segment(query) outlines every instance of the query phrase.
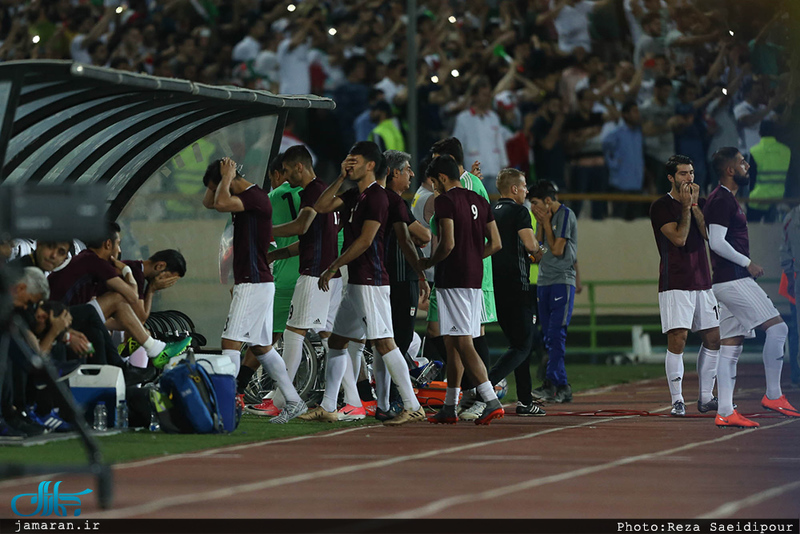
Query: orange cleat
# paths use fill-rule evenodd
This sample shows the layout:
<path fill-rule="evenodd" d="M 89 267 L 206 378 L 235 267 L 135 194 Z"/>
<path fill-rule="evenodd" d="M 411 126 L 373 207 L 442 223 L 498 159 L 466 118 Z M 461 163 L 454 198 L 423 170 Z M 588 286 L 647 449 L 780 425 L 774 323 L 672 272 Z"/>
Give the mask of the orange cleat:
<path fill-rule="evenodd" d="M 246 412 L 254 415 L 263 416 L 274 417 L 279 415 L 281 410 L 276 407 L 271 399 L 268 399 L 260 404 L 256 405 L 250 405 L 245 407 Z"/>
<path fill-rule="evenodd" d="M 732 427 L 741 428 L 753 428 L 758 427 L 761 425 L 754 421 L 748 419 L 739 414 L 736 410 L 729 416 L 721 416 L 720 414 L 716 414 L 715 423 L 719 428 L 728 428 Z"/>
<path fill-rule="evenodd" d="M 779 398 L 774 400 L 768 399 L 766 395 L 762 399 L 761 403 L 764 408 L 777 412 L 785 416 L 792 417 L 800 417 L 800 412 L 790 404 L 784 394 Z"/>

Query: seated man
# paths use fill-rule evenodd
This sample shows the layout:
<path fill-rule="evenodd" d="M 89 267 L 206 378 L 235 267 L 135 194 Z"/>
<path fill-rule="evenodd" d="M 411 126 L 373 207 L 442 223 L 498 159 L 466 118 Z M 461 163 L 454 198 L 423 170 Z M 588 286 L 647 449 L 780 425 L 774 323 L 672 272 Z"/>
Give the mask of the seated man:
<path fill-rule="evenodd" d="M 131 267 L 124 264 L 117 259 L 120 252 L 120 226 L 110 221 L 103 238 L 87 242 L 87 249 L 74 257 L 66 267 L 50 275 L 49 280 L 52 300 L 61 300 L 66 305 L 90 304 L 109 329 L 127 331 L 145 350 L 156 368 L 163 368 L 170 359 L 184 352 L 191 342 L 190 337 L 176 342 L 166 343 L 152 338 L 143 325 L 144 303 L 140 301 Z"/>
<path fill-rule="evenodd" d="M 131 274 L 136 284 L 136 290 L 142 306 L 143 315 L 139 318 L 145 322 L 151 313 L 153 296 L 158 291 L 171 287 L 186 274 L 186 260 L 179 251 L 172 249 L 165 249 L 157 252 L 146 260 L 125 260 L 121 262 L 131 269 Z"/>

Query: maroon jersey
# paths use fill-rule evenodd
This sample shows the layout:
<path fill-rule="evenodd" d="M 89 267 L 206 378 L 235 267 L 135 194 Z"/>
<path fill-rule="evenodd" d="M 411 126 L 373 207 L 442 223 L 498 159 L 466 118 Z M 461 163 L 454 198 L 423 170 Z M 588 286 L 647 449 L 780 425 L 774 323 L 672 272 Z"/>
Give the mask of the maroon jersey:
<path fill-rule="evenodd" d="M 233 267 L 235 284 L 248 283 L 260 283 L 273 282 L 273 276 L 268 267 L 267 254 L 272 237 L 272 208 L 267 192 L 255 185 L 237 195 L 244 207 L 244 211 L 232 213 L 234 230 L 233 245 Z"/>
<path fill-rule="evenodd" d="M 48 278 L 51 293 L 50 300 L 59 301 L 69 306 L 89 303 L 93 298 L 101 295 L 107 291 L 106 284 L 107 280 L 120 276 L 117 270 L 109 261 L 101 259 L 95 252 L 87 249 L 72 258 L 64 268 L 58 271 L 52 272 Z"/>
<path fill-rule="evenodd" d="M 347 249 L 360 236 L 364 222 L 368 220 L 380 222 L 380 227 L 373 241 L 364 253 L 348 264 L 349 283 L 360 285 L 371 285 L 376 286 L 389 285 L 389 278 L 383 261 L 384 253 L 384 235 L 389 208 L 389 203 L 386 191 L 375 181 L 362 192 L 355 188 L 349 190 L 340 196 L 344 203 L 342 210 L 344 221 L 344 239 L 343 250 Z"/>
<path fill-rule="evenodd" d="M 686 243 L 683 247 L 677 247 L 664 235 L 661 229 L 664 225 L 672 222 L 680 223 L 682 212 L 682 207 L 680 202 L 668 194 L 653 202 L 650 208 L 650 217 L 660 257 L 659 278 L 659 292 L 671 290 L 706 290 L 711 288 L 711 277 L 709 271 L 705 240 L 701 234 L 693 215 Z M 698 203 L 701 209 L 705 200 L 701 198 Z"/>
<path fill-rule="evenodd" d="M 738 252 L 749 257 L 749 243 L 747 222 L 745 214 L 732 192 L 719 184 L 709 196 L 703 211 L 706 225 L 717 224 L 727 228 L 727 233 L 725 239 Z M 713 269 L 713 283 L 720 283 L 750 277 L 749 273 L 746 268 L 738 265 L 722 257 L 711 251 L 711 261 Z"/>
<path fill-rule="evenodd" d="M 481 288 L 483 273 L 483 254 L 485 246 L 486 228 L 487 223 L 494 220 L 489 203 L 479 195 L 462 187 L 455 187 L 438 196 L 434 202 L 436 220 L 453 219 L 455 246 L 447 258 L 435 265 L 435 284 L 437 288 Z"/>
<path fill-rule="evenodd" d="M 390 226 L 397 222 L 402 222 L 408 225 L 413 222 L 409 215 L 409 211 L 407 206 L 401 196 L 391 189 L 385 189 L 388 198 L 389 208 L 387 223 Z"/>
<path fill-rule="evenodd" d="M 337 212 L 324 214 L 318 213 L 304 235 L 299 236 L 299 271 L 301 275 L 320 277 L 327 268 L 338 256 L 337 245 L 337 237 L 338 227 L 337 220 L 341 215 Z M 326 189 L 328 185 L 316 178 L 311 182 L 299 193 L 301 198 L 300 209 L 307 207 L 313 208 L 317 200 Z"/>
<path fill-rule="evenodd" d="M 132 274 L 137 284 L 137 290 L 139 299 L 144 299 L 146 290 L 147 283 L 144 275 L 143 266 L 143 261 L 133 260 L 123 260 L 123 263 L 132 268 Z"/>

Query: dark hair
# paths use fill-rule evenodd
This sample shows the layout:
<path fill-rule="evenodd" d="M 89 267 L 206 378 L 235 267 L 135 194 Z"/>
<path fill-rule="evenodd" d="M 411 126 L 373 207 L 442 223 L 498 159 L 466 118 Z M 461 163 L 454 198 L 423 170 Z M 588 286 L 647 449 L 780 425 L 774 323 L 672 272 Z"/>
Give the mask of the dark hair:
<path fill-rule="evenodd" d="M 684 155 L 676 154 L 669 158 L 665 165 L 667 175 L 670 175 L 674 177 L 677 170 L 678 165 L 693 165 L 692 159 Z"/>
<path fill-rule="evenodd" d="M 212 184 L 217 186 L 221 181 L 221 170 L 220 166 L 223 159 L 216 159 L 211 162 L 208 166 L 203 177 L 203 184 L 207 187 Z"/>
<path fill-rule="evenodd" d="M 586 94 L 588 94 L 592 97 L 592 92 L 587 88 L 583 88 L 585 89 L 581 89 L 576 92 L 576 99 L 579 101 L 583 99 Z"/>
<path fill-rule="evenodd" d="M 367 141 L 361 141 L 354 144 L 349 151 L 347 155 L 361 156 L 368 162 L 375 162 L 375 174 L 377 178 L 383 155 L 375 142 Z"/>
<path fill-rule="evenodd" d="M 305 145 L 294 145 L 286 150 L 283 155 L 283 162 L 288 167 L 299 162 L 305 167 L 311 169 L 313 164 L 313 161 L 310 153 Z"/>
<path fill-rule="evenodd" d="M 763 120 L 760 126 L 759 133 L 761 137 L 777 137 L 780 131 L 777 123 L 771 120 Z"/>
<path fill-rule="evenodd" d="M 623 104 L 621 110 L 622 113 L 627 113 L 631 111 L 634 107 L 638 107 L 638 102 L 637 104 L 636 100 L 630 99 L 632 100 L 626 100 Z"/>
<path fill-rule="evenodd" d="M 672 82 L 669 78 L 665 77 L 660 77 L 656 79 L 655 84 L 655 88 L 659 88 L 664 86 L 668 86 L 672 87 Z"/>
<path fill-rule="evenodd" d="M 457 163 L 463 163 L 464 159 L 463 148 L 461 143 L 456 137 L 451 137 L 440 140 L 434 143 L 431 149 L 431 154 L 448 155 L 452 157 Z"/>
<path fill-rule="evenodd" d="M 186 262 L 184 256 L 179 251 L 172 249 L 166 249 L 154 253 L 148 260 L 154 263 L 161 261 L 165 262 L 166 266 L 165 270 L 176 273 L 181 277 L 185 276 L 186 272 Z"/>
<path fill-rule="evenodd" d="M 459 166 L 452 156 L 448 155 L 441 155 L 434 158 L 428 166 L 426 170 L 426 176 L 438 178 L 440 173 L 448 177 L 449 180 L 454 181 L 459 180 Z"/>
<path fill-rule="evenodd" d="M 383 100 L 378 100 L 369 108 L 373 111 L 378 111 L 384 113 L 387 118 L 391 118 L 393 116 L 392 107 L 387 101 Z"/>
<path fill-rule="evenodd" d="M 116 235 L 121 231 L 120 226 L 115 222 L 107 220 L 102 237 L 92 240 L 85 241 L 87 248 L 94 249 L 100 249 L 107 240 L 114 240 Z"/>
<path fill-rule="evenodd" d="M 557 199 L 558 187 L 552 182 L 545 180 L 538 180 L 529 192 L 527 198 L 531 199 L 535 198 L 541 200 L 548 198 L 555 200 Z"/>
<path fill-rule="evenodd" d="M 724 173 L 725 169 L 730 165 L 731 160 L 733 160 L 739 152 L 738 148 L 734 147 L 722 147 L 715 152 L 712 156 L 712 163 L 713 167 L 717 172 L 717 174 L 720 178 Z"/>
<path fill-rule="evenodd" d="M 683 98 L 690 89 L 699 90 L 699 88 L 695 85 L 691 83 L 683 83 L 680 87 L 677 94 L 678 98 Z"/>
<path fill-rule="evenodd" d="M 381 180 L 387 178 L 387 174 L 389 169 L 387 161 L 384 155 L 382 153 L 380 159 L 377 163 L 376 161 L 375 172 L 375 176 L 377 180 Z"/>
<path fill-rule="evenodd" d="M 268 169 L 269 175 L 276 172 L 278 173 L 282 172 L 282 166 L 285 160 L 285 153 L 279 153 L 270 161 Z"/>

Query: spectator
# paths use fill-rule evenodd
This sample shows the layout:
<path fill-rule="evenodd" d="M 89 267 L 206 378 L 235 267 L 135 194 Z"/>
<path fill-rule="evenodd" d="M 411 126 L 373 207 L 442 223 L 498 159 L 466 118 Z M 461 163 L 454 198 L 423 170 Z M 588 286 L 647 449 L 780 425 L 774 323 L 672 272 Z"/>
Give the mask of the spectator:
<path fill-rule="evenodd" d="M 589 15 L 599 7 L 608 4 L 611 0 L 590 1 L 586 0 L 550 0 L 550 10 L 541 21 L 537 20 L 539 24 L 545 22 L 549 19 L 553 19 L 558 36 L 558 49 L 565 54 L 571 54 L 577 47 L 588 53 L 592 52 L 592 42 L 590 32 L 590 26 Z"/>
<path fill-rule="evenodd" d="M 367 107 L 369 96 L 369 90 L 366 84 L 367 78 L 367 60 L 362 56 L 353 56 L 348 59 L 343 67 L 347 78 L 347 82 L 335 90 L 332 96 L 337 103 L 336 113 L 340 135 L 339 144 L 344 147 L 354 144 L 355 134 L 353 130 L 354 121 Z"/>
<path fill-rule="evenodd" d="M 405 100 L 406 94 L 406 71 L 405 62 L 398 59 L 394 59 L 386 66 L 386 74 L 384 78 L 373 87 L 378 90 L 382 91 L 388 103 L 396 106 L 401 104 Z M 395 102 L 397 96 L 401 97 Z"/>
<path fill-rule="evenodd" d="M 681 123 L 681 118 L 675 114 L 675 108 L 669 102 L 672 91 L 672 83 L 670 79 L 663 77 L 656 80 L 652 97 L 640 110 L 643 123 L 642 131 L 645 137 L 645 160 L 647 169 L 651 174 L 657 190 L 665 190 L 670 186 L 667 182 L 665 162 L 672 156 L 674 148 L 673 132 Z"/>
<path fill-rule="evenodd" d="M 746 159 L 750 153 L 750 149 L 760 141 L 760 124 L 766 118 L 772 118 L 775 109 L 780 101 L 776 98 L 768 99 L 768 90 L 766 84 L 760 81 L 755 81 L 746 85 L 743 90 L 745 99 L 733 108 L 734 113 L 740 134 L 739 148 Z"/>
<path fill-rule="evenodd" d="M 571 164 L 571 189 L 577 193 L 598 193 L 603 192 L 607 189 L 608 171 L 604 161 L 601 140 L 601 131 L 605 120 L 601 113 L 593 111 L 594 101 L 591 91 L 587 88 L 578 92 L 578 110 L 567 118 L 564 128 Z M 607 209 L 605 201 L 592 201 L 591 213 L 593 219 L 599 220 L 605 217 Z M 572 208 L 577 219 L 581 210 L 581 200 Z"/>
<path fill-rule="evenodd" d="M 485 187 L 489 193 L 497 193 L 495 180 L 500 170 L 508 165 L 508 160 L 506 152 L 504 130 L 501 125 L 499 117 L 492 109 L 492 89 L 488 79 L 480 77 L 474 80 L 469 88 L 470 108 L 461 112 L 456 118 L 453 136 L 461 141 L 464 151 L 464 160 L 457 163 L 464 164 L 477 160 L 481 162 L 481 171 L 485 180 Z"/>
<path fill-rule="evenodd" d="M 266 27 L 263 19 L 258 19 L 253 23 L 245 37 L 234 46 L 232 54 L 232 58 L 234 62 L 250 62 L 255 60 L 262 48 L 261 41 L 264 37 L 266 33 Z"/>
<path fill-rule="evenodd" d="M 555 183 L 558 187 L 563 188 L 566 168 L 566 158 L 564 145 L 562 141 L 562 132 L 566 117 L 561 99 L 554 93 L 549 93 L 545 98 L 540 112 L 534 122 L 531 134 L 533 139 L 534 159 L 534 164 L 537 180 L 545 180 Z"/>
<path fill-rule="evenodd" d="M 747 218 L 751 221 L 759 221 L 774 222 L 778 216 L 777 204 L 758 203 L 754 200 L 768 198 L 775 199 L 784 197 L 789 166 L 791 161 L 792 153 L 788 146 L 780 142 L 776 138 L 778 128 L 774 122 L 765 120 L 761 124 L 759 142 L 750 149 L 752 165 L 750 171 L 751 183 L 755 184 L 750 194 L 751 201 L 748 205 Z"/>
<path fill-rule="evenodd" d="M 635 65 L 640 66 L 644 60 L 652 60 L 655 56 L 664 54 L 666 50 L 663 38 L 661 34 L 661 18 L 658 13 L 648 12 L 642 19 L 642 28 L 643 34 L 635 41 L 635 45 L 633 61 Z"/>
<path fill-rule="evenodd" d="M 355 120 L 353 126 L 356 141 L 366 141 L 377 125 L 372 119 L 372 111 L 374 106 L 380 101 L 385 101 L 385 94 L 379 89 L 374 88 L 370 90 L 368 98 L 369 107 L 360 114 Z"/>
<path fill-rule="evenodd" d="M 368 140 L 376 143 L 381 151 L 393 150 L 402 152 L 405 148 L 405 143 L 401 132 L 394 121 L 390 104 L 384 101 L 377 101 L 370 110 L 370 120 L 377 125 L 368 136 Z"/>
<path fill-rule="evenodd" d="M 609 184 L 611 192 L 641 193 L 644 180 L 644 140 L 641 127 L 641 120 L 638 105 L 632 101 L 624 103 L 622 110 L 622 123 L 603 139 L 603 148 L 605 159 L 609 169 Z M 630 220 L 645 215 L 647 211 L 647 204 L 632 202 L 613 202 L 612 212 L 614 217 L 620 217 Z"/>
<path fill-rule="evenodd" d="M 702 98 L 698 98 L 697 87 L 689 83 L 684 83 L 677 92 L 680 102 L 676 107 L 676 114 L 679 118 L 678 124 L 674 130 L 675 140 L 674 144 L 676 153 L 687 156 L 693 160 L 694 168 L 694 182 L 700 186 L 701 194 L 706 192 L 706 188 L 708 181 L 708 167 L 706 159 L 706 151 L 709 135 L 703 112 L 706 105 L 713 97 L 714 93 L 710 92 Z"/>

